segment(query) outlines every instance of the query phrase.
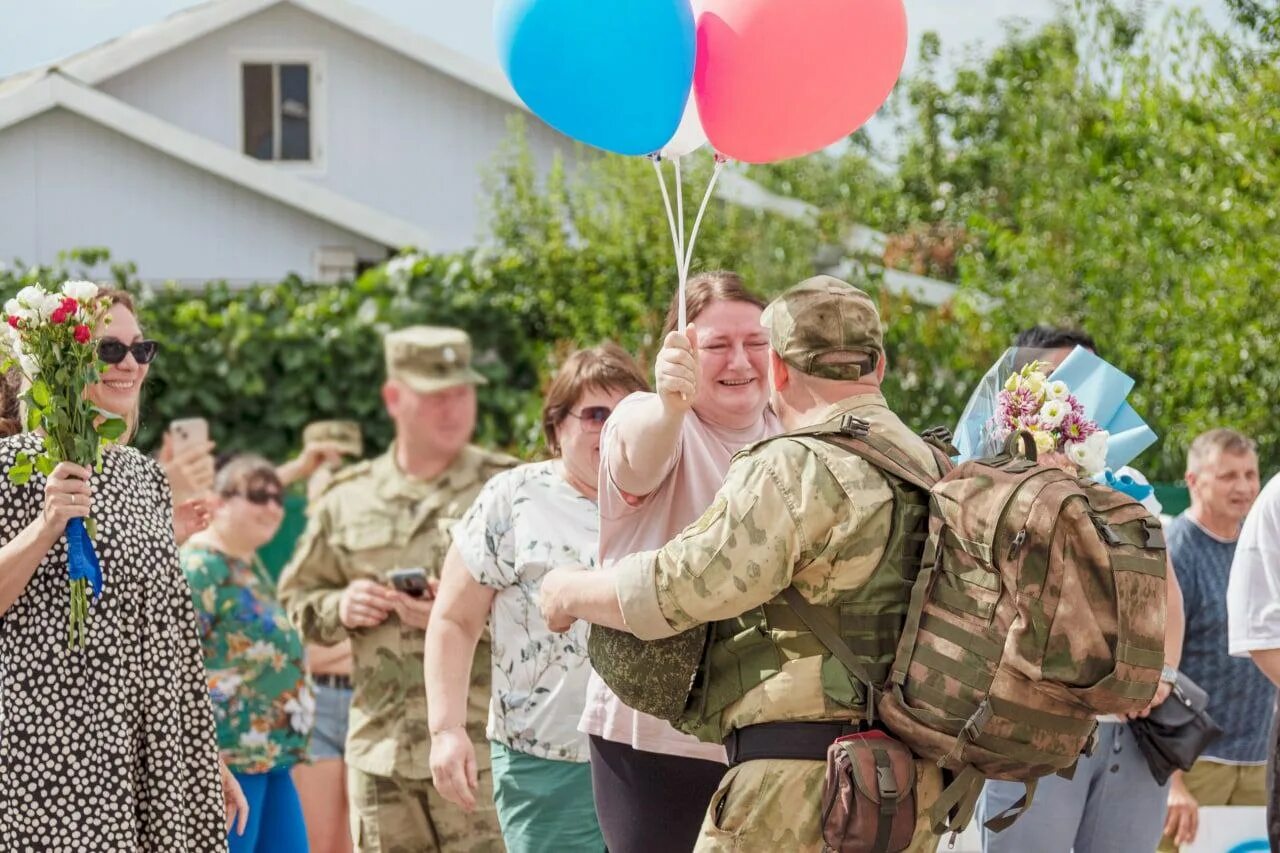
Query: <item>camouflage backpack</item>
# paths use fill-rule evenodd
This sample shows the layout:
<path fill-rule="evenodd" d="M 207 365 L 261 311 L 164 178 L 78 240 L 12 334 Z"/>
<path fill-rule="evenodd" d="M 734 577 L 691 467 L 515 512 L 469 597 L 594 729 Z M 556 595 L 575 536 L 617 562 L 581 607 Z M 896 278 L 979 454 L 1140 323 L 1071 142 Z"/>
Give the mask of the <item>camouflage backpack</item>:
<path fill-rule="evenodd" d="M 1035 446 L 1026 434 L 1014 436 L 1000 455 L 963 463 L 938 479 L 877 453 L 860 453 L 870 462 L 931 492 L 930 535 L 891 673 L 876 707 L 883 723 L 920 757 L 935 761 L 954 778 L 931 812 L 935 832 L 959 831 L 970 821 L 985 778 L 1026 782 L 1023 799 L 986 826 L 1002 830 L 1030 806 L 1036 779 L 1052 773 L 1071 774 L 1078 757 L 1092 744 L 1097 716 L 1142 710 L 1154 697 L 1163 663 L 1166 555 L 1160 524 L 1135 500 L 1106 486 L 1036 462 Z M 1022 440 L 1024 456 L 1014 452 Z"/>

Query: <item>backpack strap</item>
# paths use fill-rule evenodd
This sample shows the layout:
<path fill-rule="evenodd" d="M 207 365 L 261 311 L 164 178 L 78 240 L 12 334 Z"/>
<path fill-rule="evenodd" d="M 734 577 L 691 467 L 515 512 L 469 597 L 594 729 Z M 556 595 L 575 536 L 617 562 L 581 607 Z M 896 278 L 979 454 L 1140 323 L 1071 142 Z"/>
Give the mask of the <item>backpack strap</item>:
<path fill-rule="evenodd" d="M 930 491 L 940 478 L 939 472 L 929 470 L 882 436 L 871 431 L 869 422 L 846 413 L 838 425 L 828 423 L 787 433 L 787 437 L 815 437 L 844 449 L 862 458 L 877 468 L 926 492 Z M 944 468 L 939 457 L 939 465 L 942 471 L 950 469 L 950 459 Z M 941 453 L 930 443 L 937 459 Z"/>
<path fill-rule="evenodd" d="M 867 670 L 835 629 L 819 616 L 816 606 L 807 601 L 794 586 L 790 586 L 782 591 L 782 595 L 788 604 L 815 637 L 835 656 L 851 675 L 866 685 L 867 691 L 867 722 L 874 723 L 876 697 L 879 689 Z"/>
<path fill-rule="evenodd" d="M 987 778 L 971 764 L 961 770 L 929 809 L 928 814 L 933 831 L 938 835 L 962 832 L 973 818 Z M 994 832 L 1000 832 L 1009 827 L 1031 808 L 1038 780 L 1033 779 L 1024 783 L 1024 793 L 1020 798 L 999 814 L 986 820 L 983 826 Z"/>

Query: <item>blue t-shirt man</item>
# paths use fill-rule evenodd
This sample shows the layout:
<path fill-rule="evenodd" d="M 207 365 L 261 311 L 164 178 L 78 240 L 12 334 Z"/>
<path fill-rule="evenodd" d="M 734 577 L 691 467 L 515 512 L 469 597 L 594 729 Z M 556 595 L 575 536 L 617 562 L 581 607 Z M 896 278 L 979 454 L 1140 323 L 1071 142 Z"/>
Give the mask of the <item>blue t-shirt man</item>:
<path fill-rule="evenodd" d="M 1259 492 L 1258 461 L 1253 441 L 1232 429 L 1218 428 L 1198 436 L 1188 449 L 1186 479 L 1191 495 L 1191 508 L 1165 526 L 1169 555 L 1183 590 L 1185 629 L 1180 671 L 1209 693 L 1208 713 L 1225 732 L 1186 773 L 1175 774 L 1170 783 L 1165 837 L 1157 850 L 1168 853 L 1177 849 L 1174 843 L 1194 841 L 1200 806 L 1260 806 L 1266 803 L 1266 766 L 1269 728 L 1273 717 L 1276 692 L 1270 681 L 1250 660 L 1230 657 L 1229 588 L 1242 524 Z"/>
<path fill-rule="evenodd" d="M 1203 528 L 1185 511 L 1165 528 L 1169 552 L 1183 590 L 1186 629 L 1180 670 L 1209 694 L 1208 713 L 1225 733 L 1208 747 L 1201 760 L 1226 765 L 1262 767 L 1268 759 L 1269 730 L 1275 704 L 1275 687 L 1250 660 L 1229 655 L 1227 589 L 1237 541 L 1220 539 Z"/>

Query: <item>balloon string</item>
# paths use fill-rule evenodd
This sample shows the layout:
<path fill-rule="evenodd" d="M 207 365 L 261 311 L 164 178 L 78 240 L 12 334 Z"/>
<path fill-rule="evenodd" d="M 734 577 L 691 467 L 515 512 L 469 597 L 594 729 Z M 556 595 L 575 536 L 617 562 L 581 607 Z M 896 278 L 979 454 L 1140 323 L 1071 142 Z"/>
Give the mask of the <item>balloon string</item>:
<path fill-rule="evenodd" d="M 673 163 L 675 176 L 677 223 L 677 228 L 680 239 L 680 252 L 682 259 L 685 254 L 685 221 L 683 199 L 683 183 L 681 158 L 674 158 Z M 687 273 L 687 262 L 683 268 Z"/>
<path fill-rule="evenodd" d="M 687 272 L 691 262 L 700 226 L 719 176 L 723 168 L 725 161 L 717 157 L 714 169 L 696 217 L 683 262 L 683 269 Z"/>
<path fill-rule="evenodd" d="M 679 243 L 677 249 L 678 256 L 679 310 L 678 325 L 681 332 L 685 331 L 687 323 L 687 301 L 686 296 L 688 273 L 688 263 L 685 252 L 685 234 L 683 202 L 683 187 L 681 163 L 681 158 L 677 157 L 673 159 L 675 177 L 677 222 L 677 232 L 679 236 Z"/>
<path fill-rule="evenodd" d="M 678 330 L 684 332 L 686 325 L 686 311 L 684 298 L 683 253 L 683 237 L 677 229 L 677 225 L 667 185 L 662 173 L 660 159 L 655 157 L 652 161 L 662 194 L 671 236 L 677 272 L 680 281 L 679 296 L 680 294 Z"/>

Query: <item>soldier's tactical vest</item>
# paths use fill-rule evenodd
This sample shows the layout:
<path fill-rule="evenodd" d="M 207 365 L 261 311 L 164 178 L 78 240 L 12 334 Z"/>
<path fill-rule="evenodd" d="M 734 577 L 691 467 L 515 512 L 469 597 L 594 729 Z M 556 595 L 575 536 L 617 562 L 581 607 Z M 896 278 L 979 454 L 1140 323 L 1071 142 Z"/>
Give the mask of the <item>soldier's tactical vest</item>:
<path fill-rule="evenodd" d="M 780 671 L 785 662 L 810 657 L 822 657 L 821 673 L 824 695 L 833 703 L 836 714 L 863 719 L 874 716 L 874 706 L 868 707 L 868 686 L 850 672 L 808 627 L 782 595 L 774 600 L 737 617 L 713 624 L 684 711 L 673 721 L 676 727 L 705 741 L 722 742 L 725 736 L 722 724 L 724 710 Z M 893 494 L 891 532 L 880 561 L 864 585 L 847 591 L 831 604 L 806 607 L 807 618 L 820 618 L 835 630 L 853 654 L 862 673 L 876 689 L 888 680 L 908 612 L 911 588 L 918 574 L 929 531 L 928 493 L 887 471 L 881 470 Z M 769 442 L 784 438 L 822 444 L 827 452 L 853 453 L 830 436 L 864 434 L 865 422 L 844 415 L 828 423 L 766 439 L 743 452 L 751 452 Z M 856 495 L 861 484 L 841 483 L 847 494 Z"/>
<path fill-rule="evenodd" d="M 588 650 L 593 668 L 622 702 L 633 709 L 669 721 L 704 741 L 723 742 L 722 711 L 780 669 L 784 660 L 823 655 L 822 676 L 827 696 L 853 716 L 867 713 L 866 688 L 838 663 L 781 598 L 729 622 L 697 627 L 661 641 L 642 641 L 631 634 L 596 625 L 590 628 Z M 874 673 L 877 687 L 887 677 L 907 611 L 906 595 L 918 570 L 927 530 L 927 493 L 892 475 L 886 475 L 894 495 L 894 517 L 891 536 L 882 560 L 867 584 L 820 611 Z M 824 441 L 817 434 L 834 434 L 846 426 L 843 419 L 800 431 L 807 441 Z"/>

